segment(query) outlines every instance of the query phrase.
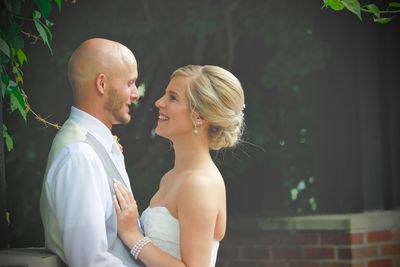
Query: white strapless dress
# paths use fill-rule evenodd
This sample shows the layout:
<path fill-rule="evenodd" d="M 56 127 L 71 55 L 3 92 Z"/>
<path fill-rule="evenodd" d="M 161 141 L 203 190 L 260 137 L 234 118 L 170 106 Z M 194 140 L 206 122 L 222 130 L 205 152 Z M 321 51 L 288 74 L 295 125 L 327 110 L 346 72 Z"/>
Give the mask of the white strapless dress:
<path fill-rule="evenodd" d="M 179 222 L 176 218 L 172 216 L 168 209 L 164 207 L 148 207 L 142 214 L 140 219 L 145 235 L 149 237 L 157 247 L 170 254 L 180 259 L 181 259 L 179 242 L 180 238 Z M 219 247 L 219 241 L 213 240 L 212 246 L 210 263 L 209 267 L 214 267 L 216 263 L 218 249 Z"/>

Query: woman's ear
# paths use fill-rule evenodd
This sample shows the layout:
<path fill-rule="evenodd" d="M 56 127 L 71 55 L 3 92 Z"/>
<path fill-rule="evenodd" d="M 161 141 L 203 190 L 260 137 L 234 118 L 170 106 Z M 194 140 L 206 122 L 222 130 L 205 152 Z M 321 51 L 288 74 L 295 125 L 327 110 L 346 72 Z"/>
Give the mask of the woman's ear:
<path fill-rule="evenodd" d="M 204 120 L 201 116 L 196 113 L 194 115 L 194 122 L 196 126 L 199 126 L 204 124 Z"/>
<path fill-rule="evenodd" d="M 96 79 L 96 87 L 97 91 L 101 94 L 104 94 L 105 92 L 106 80 L 105 82 L 106 78 L 105 74 L 102 73 L 98 75 Z"/>

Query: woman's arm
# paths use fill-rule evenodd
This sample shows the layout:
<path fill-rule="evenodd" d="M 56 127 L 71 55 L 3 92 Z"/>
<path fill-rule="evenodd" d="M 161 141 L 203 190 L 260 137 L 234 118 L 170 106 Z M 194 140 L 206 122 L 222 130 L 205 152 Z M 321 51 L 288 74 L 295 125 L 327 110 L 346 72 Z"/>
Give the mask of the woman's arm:
<path fill-rule="evenodd" d="M 223 185 L 214 177 L 205 176 L 198 173 L 193 173 L 186 177 L 177 195 L 177 203 L 178 217 L 180 224 L 180 243 L 181 257 L 187 266 L 202 266 L 209 266 L 211 257 L 212 245 L 214 238 L 217 218 L 222 206 L 224 207 L 225 193 Z"/>
<path fill-rule="evenodd" d="M 137 227 L 138 212 L 136 202 L 133 197 L 133 194 L 129 191 L 119 182 L 115 182 L 114 187 L 116 195 L 114 198 L 114 203 L 116 210 L 118 222 L 118 233 L 121 239 L 127 247 L 131 248 L 144 237 Z M 147 243 L 140 252 L 138 257 L 146 266 L 151 267 L 187 267 L 183 262 L 171 255 L 163 251 L 151 243 Z"/>
<path fill-rule="evenodd" d="M 186 178 L 179 191 L 177 200 L 178 216 L 180 227 L 180 248 L 182 260 L 178 259 L 163 251 L 151 243 L 145 245 L 139 254 L 139 259 L 149 267 L 172 267 L 185 266 L 190 267 L 203 266 L 209 266 L 216 219 L 218 212 L 220 192 L 214 181 L 208 177 L 204 177 L 192 175 Z M 121 238 L 126 245 L 131 248 L 143 238 L 135 223 L 138 216 L 136 204 L 131 193 L 124 188 L 122 184 L 117 183 L 115 186 L 116 196 L 115 203 L 118 220 L 118 231 Z M 122 211 L 121 207 L 126 207 Z"/>

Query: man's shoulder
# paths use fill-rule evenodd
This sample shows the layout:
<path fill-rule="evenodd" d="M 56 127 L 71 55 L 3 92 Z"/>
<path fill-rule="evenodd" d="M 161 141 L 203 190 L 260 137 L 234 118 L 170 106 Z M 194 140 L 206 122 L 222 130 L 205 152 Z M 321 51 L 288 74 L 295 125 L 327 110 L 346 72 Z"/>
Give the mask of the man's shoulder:
<path fill-rule="evenodd" d="M 72 119 L 68 119 L 63 125 L 59 131 L 56 135 L 53 142 L 53 146 L 59 144 L 57 143 L 63 144 L 67 144 L 77 142 L 81 142 L 85 140 L 86 138 L 87 130 Z"/>
<path fill-rule="evenodd" d="M 68 163 L 73 164 L 77 164 L 82 165 L 80 164 L 98 165 L 102 165 L 101 161 L 97 154 L 91 146 L 87 143 L 83 141 L 76 141 L 78 142 L 69 143 L 60 148 L 57 154 L 55 154 L 51 161 L 51 165 L 58 165 L 62 166 Z"/>
<path fill-rule="evenodd" d="M 73 119 L 68 119 L 56 135 L 52 143 L 51 149 L 49 155 L 49 161 L 51 161 L 63 150 L 73 144 L 79 144 L 79 143 L 83 144 L 86 138 L 87 131 L 77 123 L 72 120 Z"/>

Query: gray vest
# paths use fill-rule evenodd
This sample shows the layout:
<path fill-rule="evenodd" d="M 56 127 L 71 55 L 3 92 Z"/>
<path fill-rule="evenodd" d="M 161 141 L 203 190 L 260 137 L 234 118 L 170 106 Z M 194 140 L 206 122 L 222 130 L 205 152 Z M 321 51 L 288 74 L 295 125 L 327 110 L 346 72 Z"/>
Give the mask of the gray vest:
<path fill-rule="evenodd" d="M 108 180 L 110 190 L 110 194 L 113 194 L 113 190 L 112 186 L 114 178 L 125 184 L 124 180 L 122 179 L 121 175 L 110 156 L 107 152 L 102 144 L 92 135 L 69 118 L 64 124 L 57 134 L 53 142 L 49 155 L 48 164 L 47 169 L 55 157 L 66 145 L 78 142 L 84 142 L 90 145 L 96 153 L 103 164 Z M 49 204 L 44 190 L 42 188 L 41 203 L 41 213 L 42 219 L 45 229 L 45 236 L 46 244 L 51 244 L 52 249 L 65 263 L 65 255 L 64 255 L 62 238 L 55 215 L 52 211 Z M 106 221 L 106 226 L 108 246 L 108 251 L 123 262 L 123 264 L 130 267 L 145 266 L 137 261 L 135 261 L 129 250 L 117 236 L 117 222 L 115 209 L 113 209 L 113 213 Z"/>
<path fill-rule="evenodd" d="M 114 231 L 107 231 L 107 239 L 110 253 L 122 260 L 123 263 L 128 266 L 145 266 L 134 260 L 133 256 L 130 254 L 130 250 L 125 246 L 119 238 L 115 238 L 117 227 L 116 213 L 114 209 L 113 215 L 106 221 L 107 229 L 111 229 Z M 96 153 L 103 164 L 105 170 L 107 175 L 110 191 L 112 195 L 114 194 L 113 179 L 116 179 L 121 182 L 127 187 L 130 188 L 125 183 L 118 170 L 107 152 L 104 147 L 93 135 L 88 132 L 86 135 L 86 139 L 85 142 L 91 146 Z M 139 228 L 140 226 L 140 221 L 138 220 Z"/>

